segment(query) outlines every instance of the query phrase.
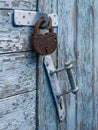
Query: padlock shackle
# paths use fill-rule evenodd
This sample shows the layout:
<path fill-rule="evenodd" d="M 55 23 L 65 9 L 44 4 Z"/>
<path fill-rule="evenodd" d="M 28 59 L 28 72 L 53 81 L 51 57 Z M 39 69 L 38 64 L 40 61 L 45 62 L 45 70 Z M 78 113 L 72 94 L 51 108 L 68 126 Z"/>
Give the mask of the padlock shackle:
<path fill-rule="evenodd" d="M 42 25 L 45 21 L 45 18 L 43 16 L 41 19 L 36 22 L 34 29 L 34 34 L 39 34 L 40 32 L 39 27 L 40 29 L 41 23 Z"/>
<path fill-rule="evenodd" d="M 39 29 L 41 25 L 45 22 L 45 18 L 43 16 L 41 19 L 36 22 L 34 29 L 34 34 L 40 34 L 40 30 Z M 50 33 L 53 32 L 53 28 L 52 25 L 50 29 L 49 27 L 49 31 Z M 50 20 L 49 23 L 50 25 Z"/>

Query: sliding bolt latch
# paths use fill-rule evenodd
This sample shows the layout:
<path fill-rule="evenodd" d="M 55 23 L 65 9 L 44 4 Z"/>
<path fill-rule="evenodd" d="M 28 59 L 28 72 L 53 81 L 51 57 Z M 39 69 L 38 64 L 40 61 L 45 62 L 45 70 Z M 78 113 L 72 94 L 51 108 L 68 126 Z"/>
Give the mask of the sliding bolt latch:
<path fill-rule="evenodd" d="M 72 93 L 76 94 L 78 90 L 77 86 L 76 88 L 76 84 L 73 74 L 73 70 L 72 72 L 73 65 L 70 63 L 66 62 L 63 68 L 57 69 L 53 71 L 50 71 L 51 76 L 56 73 L 60 72 L 64 70 L 66 70 L 69 81 L 70 82 L 71 90 L 69 90 L 68 92 L 64 92 L 63 94 L 60 95 L 64 95 L 72 92 Z"/>

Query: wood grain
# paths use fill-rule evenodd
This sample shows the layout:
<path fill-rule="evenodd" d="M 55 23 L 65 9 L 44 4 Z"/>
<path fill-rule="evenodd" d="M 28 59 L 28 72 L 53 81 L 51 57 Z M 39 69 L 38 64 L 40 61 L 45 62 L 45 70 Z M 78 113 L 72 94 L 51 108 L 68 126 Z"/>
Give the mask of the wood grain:
<path fill-rule="evenodd" d="M 0 9 L 19 9 L 32 10 L 36 10 L 36 0 L 0 0 Z"/>
<path fill-rule="evenodd" d="M 64 63 L 67 62 L 77 63 L 76 62 L 75 50 L 76 42 L 76 0 L 69 0 L 69 2 L 66 0 L 58 0 L 59 5 L 58 6 L 59 25 L 58 28 L 58 39 L 59 43 L 58 50 L 58 68 L 64 67 Z M 66 130 L 66 129 L 70 130 L 74 130 L 75 128 L 75 96 L 72 94 L 67 94 L 69 95 L 65 95 L 65 103 L 66 113 L 66 117 L 62 124 L 61 125 L 61 129 L 59 130 Z M 62 90 L 62 92 L 68 91 L 69 88 L 70 90 L 70 86 L 68 78 L 66 73 L 66 69 L 58 74 L 59 77 L 58 77 L 60 84 L 60 86 Z M 75 77 L 75 74 L 74 75 Z"/>
<path fill-rule="evenodd" d="M 33 28 L 31 27 L 25 27 L 27 26 L 21 27 L 15 26 L 13 20 L 13 10 L 0 10 L 0 53 L 7 53 L 14 52 L 29 51 L 30 49 L 30 37 L 33 31 Z"/>
<path fill-rule="evenodd" d="M 79 90 L 77 98 L 77 130 L 85 130 L 90 129 L 88 130 L 93 130 L 93 118 L 94 114 L 93 105 L 93 77 L 94 79 L 93 70 L 93 50 L 93 30 L 93 20 L 94 20 L 92 7 L 93 9 L 92 1 L 78 0 L 77 4 L 78 8 L 78 16 L 77 31 L 77 63 L 77 84 L 79 88 Z M 97 129 L 94 130 L 97 130 L 98 128 Z"/>
<path fill-rule="evenodd" d="M 98 84 L 98 43 L 97 45 L 98 40 L 97 36 L 98 32 L 98 0 L 0 0 L 0 130 L 33 130 L 37 129 L 42 130 L 98 130 L 98 90 L 97 88 Z M 32 27 L 19 27 L 14 25 L 13 20 L 13 13 L 14 9 L 32 10 L 36 10 L 47 13 L 58 13 L 59 20 L 59 24 L 58 29 L 54 30 L 58 33 L 58 50 L 52 56 L 56 68 L 62 67 L 66 61 L 73 62 L 75 66 L 74 74 L 79 90 L 78 94 L 75 96 L 71 94 L 65 96 L 66 118 L 63 122 L 59 122 L 55 106 L 55 104 L 50 87 L 48 80 L 43 67 L 43 57 L 36 59 L 36 55 L 34 53 L 30 52 L 29 41 L 30 36 L 33 30 Z M 58 74 L 58 78 L 62 91 L 64 91 L 71 87 L 70 86 L 65 70 Z M 36 78 L 36 70 L 38 69 L 37 74 Z M 37 90 L 37 99 L 36 96 L 36 88 Z M 35 67 L 37 62 L 37 68 Z"/>
<path fill-rule="evenodd" d="M 38 70 L 39 68 L 38 77 L 38 98 L 39 102 L 38 109 L 38 118 L 39 116 L 38 123 L 38 129 L 41 130 L 57 130 L 58 128 L 58 118 L 55 106 L 55 104 L 52 94 L 48 80 L 43 67 L 43 57 L 39 57 L 38 64 Z M 56 11 L 57 7 L 57 0 L 45 0 L 47 1 L 43 0 L 40 0 L 39 3 L 38 7 L 39 11 L 47 13 L 52 13 L 50 12 L 55 13 L 57 10 Z M 56 60 L 54 57 L 56 56 L 52 55 L 52 58 L 54 58 L 54 63 Z"/>
<path fill-rule="evenodd" d="M 92 10 L 93 20 L 93 32 L 94 30 L 93 35 L 93 51 L 92 49 L 93 53 L 93 64 L 94 68 L 93 69 L 94 73 L 93 78 L 93 85 L 94 83 L 93 88 L 93 104 L 94 102 L 93 111 L 93 129 L 96 130 L 98 129 L 98 108 L 97 110 L 98 106 L 98 34 L 97 36 L 98 32 L 98 1 L 96 0 L 93 2 Z"/>
<path fill-rule="evenodd" d="M 61 67 L 63 66 L 65 61 L 70 61 L 75 64 L 74 74 L 79 90 L 78 94 L 75 96 L 71 94 L 66 96 L 65 98 L 66 106 L 66 111 L 67 113 L 65 121 L 62 123 L 58 123 L 58 127 L 54 127 L 54 124 L 52 129 L 55 130 L 57 129 L 62 130 L 97 130 L 98 128 L 98 109 L 97 111 L 98 103 L 98 93 L 97 89 L 98 83 L 98 63 L 97 59 L 98 55 L 97 35 L 98 29 L 97 25 L 98 21 L 98 13 L 97 8 L 98 4 L 97 0 L 87 0 L 89 1 L 81 0 L 75 0 L 71 1 L 63 0 L 64 1 L 59 0 L 55 2 L 59 3 L 58 4 L 58 15 L 59 19 L 58 34 L 58 39 L 59 43 L 57 57 L 58 55 L 58 63 L 57 65 L 55 61 L 56 66 Z M 61 72 L 58 76 L 62 90 L 63 91 L 67 90 L 70 86 L 65 72 Z M 47 11 L 48 7 L 46 5 L 47 1 L 43 2 L 46 4 L 43 4 L 40 0 L 40 9 L 43 11 Z M 43 85 L 46 79 L 44 77 L 39 79 L 39 83 Z M 46 92 L 46 88 L 42 87 L 43 91 L 41 90 L 39 91 L 40 95 Z M 40 70 L 39 73 L 43 74 L 42 66 L 38 66 Z M 45 115 L 46 111 L 42 114 L 41 116 L 40 114 L 42 121 L 43 119 L 43 115 Z M 53 8 L 52 4 L 49 2 L 48 6 L 49 4 Z M 41 128 L 45 129 L 44 124 Z M 43 97 L 41 97 L 39 101 L 41 101 Z M 45 105 L 44 104 L 43 105 L 39 107 L 41 108 Z M 41 59 L 39 63 L 43 62 L 42 61 Z M 43 104 L 45 101 L 43 99 Z M 45 98 L 45 95 L 42 96 Z M 45 120 L 47 118 L 45 117 L 44 117 Z M 56 121 L 53 123 L 57 123 Z M 48 128 L 46 127 L 46 129 L 50 129 Z M 47 8 L 44 7 L 45 5 Z M 53 7 L 56 8 L 57 10 L 57 7 Z M 46 110 L 46 107 L 44 107 L 45 109 Z M 54 1 L 51 2 L 54 3 Z"/>
<path fill-rule="evenodd" d="M 30 53 L 26 53 L 28 52 L 24 53 L 13 53 L 2 55 L 0 55 L 0 98 L 2 98 L 18 94 L 29 91 L 36 89 L 36 56 L 34 54 Z"/>
<path fill-rule="evenodd" d="M 26 93 L 15 96 L 9 97 L 10 98 L 0 99 L 0 130 L 35 130 L 36 126 L 35 123 L 36 119 L 35 106 L 36 95 L 36 91 L 31 92 L 27 93 Z"/>
<path fill-rule="evenodd" d="M 30 36 L 34 28 L 30 27 L 23 26 L 21 27 L 15 26 L 13 21 L 14 13 L 13 15 L 14 9 L 32 10 L 36 10 L 36 0 L 0 0 L 0 130 L 35 130 L 36 128 L 36 54 L 33 52 L 31 52 L 29 46 Z"/>

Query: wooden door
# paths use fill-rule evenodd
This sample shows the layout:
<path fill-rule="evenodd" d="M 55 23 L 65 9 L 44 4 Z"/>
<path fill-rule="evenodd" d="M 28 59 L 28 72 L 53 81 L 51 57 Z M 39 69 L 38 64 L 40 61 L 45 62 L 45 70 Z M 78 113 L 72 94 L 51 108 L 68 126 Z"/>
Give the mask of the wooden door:
<path fill-rule="evenodd" d="M 42 65 L 42 59 L 40 58 L 38 64 L 39 62 L 39 73 L 38 82 L 38 89 L 39 109 L 38 113 L 39 119 L 38 117 L 39 129 L 42 130 L 93 130 L 97 130 L 98 128 L 98 43 L 97 45 L 98 39 L 98 5 L 98 1 L 96 0 L 40 0 L 38 8 L 39 8 L 39 11 L 50 13 L 57 13 L 59 18 L 59 23 L 58 27 L 55 31 L 57 32 L 58 36 L 58 43 L 59 43 L 57 51 L 52 56 L 56 68 L 59 68 L 63 66 L 65 61 L 68 61 L 73 63 L 75 67 L 74 70 L 74 74 L 77 85 L 79 89 L 79 91 L 77 95 L 69 94 L 64 97 L 65 99 L 66 117 L 64 121 L 59 123 L 58 119 L 57 114 L 50 87 Z M 66 74 L 67 73 L 63 71 L 58 74 L 58 80 L 59 80 L 62 91 L 66 90 L 70 87 Z"/>
<path fill-rule="evenodd" d="M 98 4 L 97 0 L 0 0 L 0 130 L 64 130 L 98 130 L 98 92 L 97 88 L 98 84 L 98 46 L 97 42 L 98 40 L 97 36 L 98 28 Z M 52 55 L 53 60 L 56 68 L 62 67 L 65 61 L 69 61 L 73 63 L 75 67 L 74 70 L 74 74 L 77 85 L 79 91 L 77 95 L 69 94 L 64 96 L 66 112 L 66 117 L 63 122 L 59 122 L 57 113 L 54 101 L 50 87 L 44 70 L 43 63 L 43 57 L 38 57 L 35 53 L 30 51 L 29 44 L 29 37 L 33 31 L 31 27 L 22 26 L 24 27 L 18 27 L 13 24 L 13 15 L 14 9 L 30 10 L 34 10 L 47 13 L 58 13 L 59 23 L 58 28 L 54 29 L 58 36 L 58 48 L 56 52 Z M 67 76 L 65 71 L 58 73 L 58 78 L 62 91 L 67 90 L 70 86 L 68 81 Z"/>

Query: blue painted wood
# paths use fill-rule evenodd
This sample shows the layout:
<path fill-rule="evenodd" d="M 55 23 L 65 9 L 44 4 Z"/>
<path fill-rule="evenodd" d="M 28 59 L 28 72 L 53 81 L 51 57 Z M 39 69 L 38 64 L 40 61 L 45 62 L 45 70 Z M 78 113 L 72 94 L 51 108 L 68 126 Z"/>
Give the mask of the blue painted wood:
<path fill-rule="evenodd" d="M 36 128 L 35 121 L 36 123 L 36 115 L 34 111 L 35 109 L 36 92 L 37 91 L 32 91 L 32 92 L 20 94 L 16 96 L 12 96 L 8 98 L 1 99 L 0 102 L 0 130 L 17 130 L 15 129 L 20 130 L 35 130 Z"/>
<path fill-rule="evenodd" d="M 76 1 L 74 0 L 73 1 L 69 0 L 69 2 L 66 0 L 59 0 L 58 3 L 59 3 L 58 6 L 59 25 L 58 28 L 58 39 L 59 43 L 58 50 L 58 68 L 62 67 L 66 61 L 69 62 L 76 62 L 75 52 L 76 38 Z M 65 100 L 66 115 L 66 119 L 63 122 L 61 126 L 61 130 L 66 130 L 66 129 L 70 130 L 75 129 L 75 111 L 75 96 L 72 94 L 68 94 L 70 95 L 66 95 Z M 62 92 L 67 91 L 70 87 L 70 86 L 66 72 L 67 71 L 64 71 L 59 73 L 59 78 L 58 78 L 60 83 L 61 89 L 62 87 Z"/>
<path fill-rule="evenodd" d="M 58 128 L 58 119 L 56 110 L 55 105 L 55 103 L 53 99 L 52 93 L 50 88 L 49 83 L 45 74 L 43 67 L 43 57 L 39 57 L 38 62 L 38 66 L 39 70 L 38 75 L 39 73 L 38 80 L 38 97 L 39 101 L 38 110 L 38 118 L 39 116 L 38 125 L 38 129 L 41 130 L 57 130 Z M 44 1 L 46 0 L 41 0 L 37 3 L 39 3 L 38 8 L 39 11 L 49 13 L 53 13 L 51 12 L 55 13 L 56 12 L 57 2 L 56 0 L 52 0 Z M 56 59 L 55 60 L 56 62 Z"/>
<path fill-rule="evenodd" d="M 63 123 L 58 123 L 58 127 L 53 125 L 57 123 L 56 119 L 52 121 L 53 126 L 51 130 L 88 130 L 86 129 L 93 130 L 97 130 L 98 128 L 98 109 L 97 111 L 98 103 L 98 92 L 97 88 L 98 84 L 98 63 L 97 59 L 98 55 L 98 46 L 97 44 L 98 40 L 97 36 L 98 24 L 98 4 L 97 0 L 72 0 L 74 1 L 68 0 L 46 1 L 41 0 L 40 3 L 39 1 L 40 5 L 39 7 L 41 11 L 46 11 L 49 10 L 50 12 L 52 7 L 53 8 L 55 8 L 58 12 L 59 19 L 58 36 L 59 45 L 58 46 L 58 52 L 53 55 L 52 56 L 54 60 L 56 67 L 61 67 L 67 59 L 67 61 L 71 61 L 75 64 L 74 75 L 77 83 L 77 87 L 79 87 L 79 91 L 77 95 L 75 96 L 71 94 L 65 96 L 66 110 L 67 113 L 66 118 Z M 43 73 L 42 66 L 39 65 L 39 74 L 42 74 L 42 77 L 39 78 L 39 94 L 40 99 L 39 101 L 44 103 L 49 100 L 46 95 L 43 95 L 43 91 L 45 93 L 50 90 L 45 89 L 49 85 L 44 84 L 46 79 L 43 75 Z M 65 72 L 60 72 L 62 73 L 58 74 L 58 78 L 60 82 L 62 90 L 66 90 L 70 86 Z M 44 106 L 44 113 L 40 114 L 39 112 L 39 123 L 42 119 L 43 121 L 43 115 L 46 115 L 46 111 L 45 111 L 48 106 L 48 108 L 55 107 L 50 104 L 46 106 Z M 48 119 L 43 123 L 43 127 L 40 127 L 45 129 L 46 123 L 46 121 L 53 117 L 49 115 L 49 119 L 45 118 L 44 119 Z M 40 110 L 43 108 L 43 105 L 39 106 Z M 40 84 L 42 84 L 41 88 L 45 90 L 40 89 Z M 43 62 L 40 59 L 39 64 Z M 56 7 L 52 5 L 56 3 Z M 46 127 L 47 130 L 50 127 Z M 40 95 L 41 93 L 43 96 Z M 41 125 L 40 123 L 39 126 Z"/>
<path fill-rule="evenodd" d="M 93 109 L 93 113 L 94 111 L 93 116 L 93 129 L 97 130 L 98 128 L 98 108 L 97 110 L 98 106 L 98 57 L 97 59 L 98 55 L 98 34 L 97 36 L 98 32 L 98 1 L 96 0 L 95 0 L 93 4 L 92 12 L 93 14 L 93 27 L 94 25 L 93 29 L 94 33 L 93 31 L 93 43 L 94 41 L 93 50 L 93 64 L 94 68 L 93 69 L 94 74 L 93 77 L 94 75 L 93 82 L 93 105 L 94 103 Z"/>
<path fill-rule="evenodd" d="M 98 128 L 98 88 L 97 90 L 98 82 L 98 46 L 98 40 L 97 36 L 98 32 L 98 0 L 39 0 L 41 1 L 35 0 L 2 0 L 0 3 L 0 130 L 16 130 L 14 129 L 22 130 L 30 130 L 32 129 L 47 130 L 97 130 Z M 51 91 L 43 66 L 43 57 L 41 57 L 36 60 L 36 54 L 29 52 L 29 37 L 33 31 L 31 27 L 18 27 L 14 26 L 12 18 L 13 18 L 13 9 L 38 10 L 42 12 L 53 13 L 58 13 L 59 20 L 59 24 L 58 29 L 55 29 L 58 35 L 58 49 L 52 56 L 56 68 L 63 66 L 65 61 L 71 61 L 75 64 L 74 75 L 77 83 L 77 87 L 79 87 L 79 93 L 75 96 L 71 94 L 65 96 L 66 118 L 63 122 L 59 122 L 56 110 L 55 105 Z M 67 72 L 62 72 L 58 74 L 58 79 L 60 83 L 62 91 L 66 90 L 70 87 L 66 73 Z M 36 88 L 37 90 L 37 99 L 36 96 Z M 35 72 L 38 68 L 37 73 Z"/>
<path fill-rule="evenodd" d="M 36 4 L 37 0 L 0 0 L 0 9 L 18 9 L 31 10 L 36 10 Z"/>
<path fill-rule="evenodd" d="M 4 99 L 3 98 L 12 96 L 23 93 L 32 91 L 36 89 L 36 56 L 34 54 L 27 52 L 25 53 L 17 53 L 11 54 L 13 53 L 0 55 L 0 99 Z"/>
<path fill-rule="evenodd" d="M 30 49 L 29 45 L 30 39 L 29 41 L 30 37 L 30 36 L 33 31 L 32 27 L 18 27 L 14 25 L 13 20 L 13 12 L 15 11 L 11 10 L 6 9 L 8 10 L 2 9 L 4 10 L 0 10 L 0 53 L 7 53 L 14 52 L 29 51 Z"/>
<path fill-rule="evenodd" d="M 0 2 L 0 130 L 35 130 L 36 128 L 36 54 L 30 51 L 29 46 L 29 41 L 31 33 L 34 30 L 30 27 L 16 27 L 13 23 L 13 9 L 22 9 L 31 10 L 31 9 L 35 10 L 36 8 L 36 0 L 3 0 L 1 1 Z"/>
<path fill-rule="evenodd" d="M 93 55 L 94 51 L 93 48 L 94 42 L 93 37 L 94 39 L 93 28 L 94 25 L 93 20 L 94 20 L 93 13 L 93 3 L 92 1 L 88 1 L 82 0 L 84 1 L 79 0 L 77 3 L 78 8 L 78 12 L 77 19 L 78 17 L 77 26 L 77 84 L 80 90 L 77 96 L 77 129 L 80 130 L 85 130 L 90 129 L 88 130 L 93 130 L 94 115 L 93 102 L 93 93 L 94 89 L 93 87 L 94 83 L 93 78 L 94 80 L 93 64 L 94 66 Z M 95 130 L 97 130 L 96 128 Z"/>

